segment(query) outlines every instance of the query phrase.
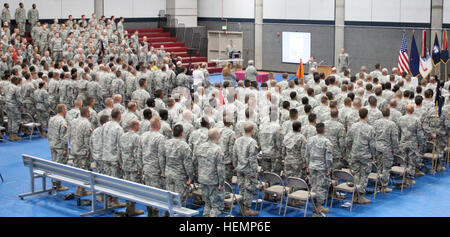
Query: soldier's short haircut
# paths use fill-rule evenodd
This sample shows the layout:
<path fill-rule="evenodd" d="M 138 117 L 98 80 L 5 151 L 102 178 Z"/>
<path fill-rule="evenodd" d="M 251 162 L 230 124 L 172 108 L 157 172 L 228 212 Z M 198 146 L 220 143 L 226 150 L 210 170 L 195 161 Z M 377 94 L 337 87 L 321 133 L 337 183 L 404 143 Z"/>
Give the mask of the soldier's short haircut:
<path fill-rule="evenodd" d="M 183 132 L 183 126 L 180 124 L 176 125 L 173 128 L 173 136 L 176 138 L 180 137 Z"/>
<path fill-rule="evenodd" d="M 421 105 L 423 100 L 423 97 L 421 95 L 417 95 L 415 98 L 415 104 L 417 105 Z"/>
<path fill-rule="evenodd" d="M 119 109 L 115 108 L 116 109 L 113 109 L 111 113 L 111 117 L 114 119 L 116 119 L 121 115 L 121 111 Z"/>
<path fill-rule="evenodd" d="M 322 96 L 321 99 L 321 103 L 325 103 L 328 102 L 328 97 L 326 96 Z"/>
<path fill-rule="evenodd" d="M 316 121 L 317 117 L 318 116 L 314 113 L 312 113 L 308 115 L 308 121 L 311 123 Z"/>
<path fill-rule="evenodd" d="M 353 101 L 355 97 L 355 94 L 352 92 L 351 92 L 347 94 L 347 97 L 351 99 L 351 101 Z"/>
<path fill-rule="evenodd" d="M 310 97 L 312 95 L 314 94 L 314 89 L 312 88 L 308 88 L 307 93 Z"/>
<path fill-rule="evenodd" d="M 121 72 L 122 71 L 118 70 L 116 72 L 116 77 L 119 78 L 121 76 Z"/>
<path fill-rule="evenodd" d="M 283 101 L 282 106 L 285 110 L 286 109 L 290 107 L 290 102 L 288 101 Z"/>
<path fill-rule="evenodd" d="M 298 116 L 298 112 L 297 109 L 290 109 L 289 112 L 289 117 L 292 119 L 296 118 Z"/>
<path fill-rule="evenodd" d="M 357 106 L 357 107 L 361 107 L 362 106 L 362 102 L 360 98 L 356 97 L 353 101 L 353 104 Z"/>
<path fill-rule="evenodd" d="M 159 111 L 159 115 L 162 120 L 167 120 L 168 116 L 168 110 L 164 109 L 162 109 Z"/>
<path fill-rule="evenodd" d="M 331 109 L 330 116 L 333 118 L 338 118 L 339 114 L 339 111 L 337 109 L 333 109 L 332 111 Z"/>
<path fill-rule="evenodd" d="M 80 111 L 80 115 L 83 117 L 87 117 L 88 114 L 90 110 L 89 111 L 89 107 L 85 106 L 81 108 Z"/>
<path fill-rule="evenodd" d="M 405 108 L 406 112 L 410 114 L 412 114 L 414 111 L 414 105 L 412 104 L 408 104 Z"/>
<path fill-rule="evenodd" d="M 200 123 L 201 126 L 207 128 L 210 126 L 209 120 L 207 118 L 203 117 L 202 116 Z"/>
<path fill-rule="evenodd" d="M 382 111 L 383 117 L 386 117 L 390 116 L 390 109 L 388 108 L 383 108 Z"/>
<path fill-rule="evenodd" d="M 66 107 L 66 105 L 64 104 L 58 104 L 56 107 L 56 113 L 62 113 L 63 111 Z"/>
<path fill-rule="evenodd" d="M 144 110 L 143 113 L 144 118 L 148 120 L 152 118 L 152 113 L 151 109 L 148 109 L 148 108 Z"/>
<path fill-rule="evenodd" d="M 161 98 L 161 97 L 163 93 L 164 92 L 160 89 L 159 89 L 155 91 L 155 97 L 157 98 Z"/>
<path fill-rule="evenodd" d="M 382 89 L 380 88 L 376 88 L 375 91 L 375 95 L 379 96 L 382 95 Z"/>
<path fill-rule="evenodd" d="M 92 97 L 87 97 L 85 103 L 86 106 L 92 105 L 90 104 L 94 102 L 94 98 Z"/>
<path fill-rule="evenodd" d="M 208 139 L 210 140 L 214 140 L 219 138 L 219 132 L 217 128 L 211 128 L 213 129 L 209 129 L 208 134 Z"/>
<path fill-rule="evenodd" d="M 155 128 L 154 129 L 158 127 L 159 126 L 161 122 L 161 118 L 158 116 L 156 115 L 152 117 L 150 121 L 150 124 L 151 128 Z"/>
<path fill-rule="evenodd" d="M 363 119 L 367 118 L 368 114 L 368 110 L 365 108 L 363 108 L 359 110 L 359 116 L 362 120 Z"/>
<path fill-rule="evenodd" d="M 305 113 L 309 113 L 312 109 L 312 106 L 308 104 L 304 106 L 304 109 Z"/>
<path fill-rule="evenodd" d="M 99 121 L 101 125 L 102 125 L 108 122 L 110 117 L 109 115 L 104 115 L 100 116 L 100 117 Z"/>
<path fill-rule="evenodd" d="M 329 106 L 331 108 L 337 108 L 337 101 L 335 100 L 331 100 Z"/>
<path fill-rule="evenodd" d="M 291 91 L 293 92 L 290 92 L 290 98 L 292 99 L 296 98 L 297 94 L 295 91 Z"/>
<path fill-rule="evenodd" d="M 377 104 L 377 100 L 374 96 L 370 96 L 368 100 L 368 101 L 371 107 L 372 106 L 376 106 Z"/>
<path fill-rule="evenodd" d="M 133 110 L 136 106 L 137 108 L 137 106 L 136 102 L 132 101 L 130 101 L 127 106 L 128 111 L 129 110 Z"/>
<path fill-rule="evenodd" d="M 115 101 L 111 98 L 109 97 L 105 99 L 105 105 L 110 107 L 113 106 L 114 102 Z"/>
<path fill-rule="evenodd" d="M 44 87 L 45 83 L 44 81 L 43 81 L 39 83 L 39 89 L 42 89 Z"/>
<path fill-rule="evenodd" d="M 141 88 L 142 87 L 145 85 L 146 79 L 142 78 L 139 80 L 139 84 Z"/>
<path fill-rule="evenodd" d="M 78 107 L 81 107 L 83 105 L 83 101 L 81 99 L 77 99 L 74 101 L 74 105 Z"/>
<path fill-rule="evenodd" d="M 127 124 L 129 124 L 129 128 L 133 128 L 140 124 L 138 120 L 134 119 L 133 119 Z"/>
<path fill-rule="evenodd" d="M 319 134 L 323 134 L 325 130 L 325 124 L 323 123 L 320 123 L 316 124 L 316 132 Z"/>
<path fill-rule="evenodd" d="M 421 94 L 423 90 L 424 89 L 420 86 L 417 86 L 416 88 L 416 92 L 417 94 Z"/>
<path fill-rule="evenodd" d="M 352 101 L 351 98 L 347 97 L 344 99 L 344 105 L 348 106 L 351 105 Z"/>
<path fill-rule="evenodd" d="M 309 103 L 309 101 L 308 96 L 307 98 L 306 96 L 301 99 L 303 105 L 305 105 Z"/>
<path fill-rule="evenodd" d="M 295 132 L 299 132 L 301 129 L 301 122 L 299 121 L 295 121 L 292 125 L 293 131 Z"/>
<path fill-rule="evenodd" d="M 247 121 L 244 125 L 244 131 L 246 134 L 252 132 L 254 128 L 252 123 L 248 122 Z"/>
<path fill-rule="evenodd" d="M 431 89 L 427 89 L 427 91 L 426 89 L 424 93 L 425 97 L 426 98 L 432 98 L 433 96 L 433 90 Z"/>

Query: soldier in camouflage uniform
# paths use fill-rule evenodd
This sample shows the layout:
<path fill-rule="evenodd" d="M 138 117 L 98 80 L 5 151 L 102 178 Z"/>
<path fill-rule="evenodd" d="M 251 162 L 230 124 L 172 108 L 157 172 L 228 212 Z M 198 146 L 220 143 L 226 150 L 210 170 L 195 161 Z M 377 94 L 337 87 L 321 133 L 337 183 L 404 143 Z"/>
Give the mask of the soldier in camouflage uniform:
<path fill-rule="evenodd" d="M 345 158 L 345 147 L 346 149 L 345 137 L 346 135 L 344 125 L 338 120 L 339 114 L 339 110 L 332 110 L 330 113 L 331 119 L 324 122 L 326 131 L 325 130 L 325 135 L 330 141 L 333 145 L 333 161 L 332 170 L 338 170 L 347 166 Z"/>
<path fill-rule="evenodd" d="M 254 130 L 252 124 L 246 123 L 244 126 L 245 135 L 236 139 L 233 150 L 233 160 L 237 160 L 237 164 L 236 168 L 238 181 L 238 185 L 240 189 L 240 194 L 242 197 L 241 207 L 241 212 L 243 216 L 253 216 L 258 215 L 258 211 L 252 211 L 251 208 L 253 197 L 256 193 L 257 177 L 258 168 L 257 155 L 259 149 L 257 143 L 252 137 Z"/>
<path fill-rule="evenodd" d="M 260 126 L 259 139 L 262 155 L 261 166 L 264 171 L 273 172 L 279 175 L 283 169 L 282 162 L 281 152 L 282 134 L 281 128 L 278 122 L 278 108 L 275 106 L 271 106 L 269 114 L 270 118 L 270 122 L 265 123 Z"/>
<path fill-rule="evenodd" d="M 301 124 L 298 120 L 292 123 L 292 131 L 288 132 L 284 137 L 282 145 L 282 154 L 284 162 L 284 169 L 286 177 L 296 177 L 300 178 L 305 179 L 306 175 L 305 169 L 306 169 L 305 153 L 306 145 L 306 139 L 301 133 Z"/>
<path fill-rule="evenodd" d="M 191 151 L 192 151 L 195 155 L 197 146 L 198 146 L 208 141 L 208 130 L 210 126 L 210 125 L 207 119 L 203 117 L 200 122 L 201 126 L 199 129 L 193 131 L 190 136 L 188 143 Z M 192 163 L 193 161 L 194 177 L 194 182 L 197 182 L 198 174 L 198 162 L 196 158 L 198 157 L 194 156 L 193 155 Z"/>
<path fill-rule="evenodd" d="M 183 139 L 184 134 L 182 125 L 175 125 L 173 129 L 173 138 L 167 141 L 165 145 L 166 163 L 165 169 L 166 185 L 166 190 L 178 193 L 180 194 L 181 198 L 182 205 L 185 206 L 186 201 L 188 192 L 188 185 L 190 185 L 194 177 L 193 174 L 193 166 L 192 162 L 191 151 L 188 144 Z"/>
<path fill-rule="evenodd" d="M 143 78 L 139 80 L 139 83 L 140 89 L 137 90 L 132 93 L 131 99 L 138 102 L 138 109 L 141 110 L 145 108 L 147 100 L 150 98 L 150 94 L 146 91 L 147 83 L 146 79 Z"/>
<path fill-rule="evenodd" d="M 146 185 L 162 189 L 165 188 L 165 176 L 166 158 L 165 149 L 166 137 L 159 132 L 161 128 L 161 122 L 159 116 L 155 116 L 150 120 L 151 130 L 144 133 L 141 137 L 141 142 L 140 146 L 141 156 L 143 164 L 143 180 Z M 147 207 L 149 217 L 154 216 L 158 216 L 158 210 L 151 207 Z"/>
<path fill-rule="evenodd" d="M 388 186 L 390 175 L 390 171 L 393 164 L 393 153 L 399 150 L 398 135 L 398 128 L 396 124 L 389 119 L 390 115 L 390 108 L 383 108 L 382 112 L 383 114 L 383 118 L 375 121 L 373 126 L 375 130 L 376 134 L 376 162 L 378 171 L 381 175 L 381 192 L 391 192 L 392 190 Z"/>
<path fill-rule="evenodd" d="M 8 122 L 8 132 L 10 141 L 19 141 L 23 139 L 19 137 L 17 135 L 21 119 L 22 99 L 20 86 L 22 85 L 22 81 L 20 77 L 13 77 L 10 84 L 7 89 L 5 93 L 6 106 L 7 110 Z"/>
<path fill-rule="evenodd" d="M 94 162 L 95 162 L 96 172 L 100 173 L 101 174 L 105 174 L 104 167 L 104 160 L 102 156 L 103 142 L 102 131 L 103 133 L 103 125 L 109 121 L 110 120 L 110 116 L 106 115 L 102 115 L 100 116 L 99 117 L 100 127 L 96 128 L 92 133 L 90 140 L 90 146 L 91 156 Z M 100 194 L 97 199 L 99 202 L 103 202 L 103 194 Z"/>
<path fill-rule="evenodd" d="M 67 164 L 68 146 L 68 126 L 66 121 L 64 117 L 66 116 L 67 110 L 66 106 L 62 104 L 56 105 L 56 111 L 57 115 L 54 116 L 49 120 L 48 137 L 51 153 L 52 161 L 63 164 Z M 69 189 L 61 185 L 61 182 L 57 181 L 53 181 L 53 185 L 55 186 L 58 191 L 64 191 Z"/>
<path fill-rule="evenodd" d="M 234 170 L 237 165 L 237 160 L 233 160 L 233 148 L 236 140 L 235 133 L 232 129 L 232 125 L 231 119 L 229 120 L 226 114 L 224 114 L 223 119 L 224 126 L 219 129 L 220 138 L 218 143 L 221 147 L 223 152 L 224 152 L 225 174 L 225 181 L 229 183 L 230 184 L 232 183 L 232 179 L 234 172 Z"/>
<path fill-rule="evenodd" d="M 19 3 L 19 8 L 16 9 L 15 14 L 15 20 L 19 30 L 21 36 L 24 36 L 25 34 L 25 27 L 27 16 L 25 8 L 24 10 L 24 5 L 21 1 L 21 3 Z"/>
<path fill-rule="evenodd" d="M 224 155 L 221 148 L 218 144 L 219 138 L 219 133 L 217 129 L 214 128 L 208 131 L 208 141 L 197 146 L 194 152 L 194 156 L 198 163 L 199 170 L 198 171 L 198 182 L 200 183 L 202 192 L 202 198 L 205 203 L 203 214 L 204 217 L 216 217 L 220 215 L 223 209 L 224 197 L 225 170 Z"/>
<path fill-rule="evenodd" d="M 354 175 L 357 194 L 355 201 L 356 203 L 363 204 L 370 203 L 370 201 L 364 197 L 365 191 L 368 181 L 368 177 L 371 171 L 370 161 L 371 163 L 375 157 L 376 148 L 375 145 L 375 131 L 372 126 L 367 123 L 368 119 L 368 110 L 364 108 L 359 110 L 360 121 L 352 125 L 350 129 L 347 133 L 347 138 L 346 142 L 351 149 L 351 160 L 350 167 Z"/>
<path fill-rule="evenodd" d="M 417 165 L 422 163 L 422 158 L 419 152 L 422 147 L 423 149 L 425 144 L 424 139 L 424 133 L 420 121 L 417 117 L 413 115 L 414 111 L 414 104 L 410 104 L 405 107 L 406 114 L 399 119 L 398 124 L 400 128 L 401 137 L 400 144 L 400 152 L 405 158 L 407 174 L 406 177 L 406 184 L 411 185 L 415 184 L 415 181 L 413 179 L 416 173 Z"/>
<path fill-rule="evenodd" d="M 141 142 L 141 138 L 138 134 L 139 128 L 139 121 L 135 120 L 131 120 L 129 123 L 130 130 L 122 135 L 120 138 L 120 147 L 122 163 L 123 177 L 126 180 L 138 183 L 141 183 L 142 167 L 142 159 L 140 155 Z M 140 215 L 145 212 L 141 210 L 136 210 L 134 202 L 127 201 L 126 216 L 136 216 Z"/>
<path fill-rule="evenodd" d="M 37 9 L 36 8 L 36 4 L 32 4 L 32 9 L 28 10 L 27 15 L 28 21 L 33 29 L 33 27 L 34 27 L 39 20 L 39 13 Z"/>
<path fill-rule="evenodd" d="M 308 122 L 310 123 L 305 126 L 304 127 L 301 132 L 305 137 L 307 139 L 309 139 L 311 137 L 316 135 L 317 134 L 315 126 L 316 124 L 317 118 L 316 114 L 312 113 L 308 115 Z"/>
<path fill-rule="evenodd" d="M 75 167 L 87 170 L 90 169 L 90 138 L 92 131 L 91 124 L 88 120 L 90 116 L 89 107 L 82 107 L 80 111 L 80 117 L 74 120 L 71 125 L 70 135 L 71 141 L 71 154 L 74 158 L 73 159 L 74 167 Z M 88 192 L 81 187 L 77 185 L 76 196 L 86 196 L 91 194 Z"/>
<path fill-rule="evenodd" d="M 331 143 L 325 136 L 325 125 L 322 123 L 316 124 L 317 134 L 307 140 L 305 155 L 306 153 L 306 163 L 307 171 L 309 174 L 309 180 L 311 187 L 311 192 L 316 194 L 313 198 L 314 206 L 315 206 L 313 211 L 318 214 L 323 213 L 327 213 L 330 211 L 326 208 L 323 208 L 322 205 L 326 197 L 326 193 L 329 185 L 329 178 L 331 173 L 332 167 L 332 163 L 333 159 L 332 150 L 333 145 Z"/>
<path fill-rule="evenodd" d="M 111 113 L 111 120 L 102 126 L 104 126 L 102 133 L 103 141 L 102 153 L 102 157 L 104 161 L 104 167 L 105 174 L 114 177 L 118 178 L 122 178 L 122 174 L 121 165 L 122 164 L 120 150 L 120 138 L 124 132 L 122 128 L 119 123 L 121 119 L 121 112 L 117 109 L 113 109 Z M 113 197 L 108 200 L 108 206 L 117 207 L 123 207 L 127 205 L 124 203 L 120 203 L 117 197 Z"/>
<path fill-rule="evenodd" d="M 36 107 L 37 111 L 36 116 L 37 118 L 37 122 L 41 124 L 40 130 L 39 137 L 47 137 L 47 136 L 46 132 L 50 106 L 49 102 L 49 94 L 46 89 L 46 83 L 43 81 L 39 83 L 39 89 L 34 92 L 34 99 L 36 103 Z"/>

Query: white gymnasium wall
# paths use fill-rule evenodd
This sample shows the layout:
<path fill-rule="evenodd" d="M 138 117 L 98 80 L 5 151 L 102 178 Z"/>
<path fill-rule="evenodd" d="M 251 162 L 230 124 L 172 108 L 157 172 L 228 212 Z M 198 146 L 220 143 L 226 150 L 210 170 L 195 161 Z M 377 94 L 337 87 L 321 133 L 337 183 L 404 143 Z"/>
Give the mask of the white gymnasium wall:
<path fill-rule="evenodd" d="M 19 3 L 23 1 L 25 10 L 27 11 L 32 8 L 32 4 L 35 3 L 39 12 L 40 19 L 46 19 L 61 18 L 66 19 L 70 13 L 75 18 L 80 18 L 83 13 L 89 17 L 94 11 L 94 0 L 7 0 L 10 6 L 11 18 L 14 19 L 15 17 L 15 10 L 19 7 Z M 3 9 L 3 2 L 1 6 Z"/>
<path fill-rule="evenodd" d="M 166 0 L 108 0 L 104 0 L 104 13 L 107 18 L 113 15 L 117 17 L 134 18 L 151 18 L 158 17 L 160 10 L 166 10 Z"/>
<path fill-rule="evenodd" d="M 263 17 L 266 19 L 272 19 L 295 20 L 329 20 L 333 21 L 335 18 L 335 0 L 264 0 L 263 11 Z"/>
<path fill-rule="evenodd" d="M 345 0 L 345 21 L 385 22 L 414 23 L 430 23 L 431 0 Z M 444 1 L 444 5 L 449 4 L 448 1 Z M 445 14 L 445 8 L 444 10 L 444 16 Z"/>
<path fill-rule="evenodd" d="M 444 0 L 443 3 L 444 7 L 443 5 L 443 23 L 446 24 L 450 24 L 450 1 L 448 0 Z"/>
<path fill-rule="evenodd" d="M 254 0 L 198 0 L 198 17 L 221 18 L 222 16 L 222 1 L 223 3 L 223 17 L 226 18 L 250 18 L 250 19 L 254 18 Z M 267 0 L 265 0 L 264 3 L 265 4 Z"/>

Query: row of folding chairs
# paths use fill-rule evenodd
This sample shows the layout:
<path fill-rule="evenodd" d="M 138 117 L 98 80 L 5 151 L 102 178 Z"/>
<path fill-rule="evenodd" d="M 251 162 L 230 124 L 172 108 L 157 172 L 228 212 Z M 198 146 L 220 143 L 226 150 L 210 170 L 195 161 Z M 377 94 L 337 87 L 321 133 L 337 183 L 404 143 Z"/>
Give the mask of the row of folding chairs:
<path fill-rule="evenodd" d="M 21 129 L 25 131 L 29 134 L 29 140 L 31 140 L 33 135 L 41 125 L 41 124 L 37 122 L 35 118 L 29 113 L 22 113 L 21 115 L 20 128 Z M 8 117 L 5 111 L 1 109 L 0 110 L 0 132 L 2 136 L 0 136 L 0 139 L 4 139 L 2 140 L 5 141 L 5 136 L 8 135 Z M 56 114 L 54 111 L 50 110 L 49 117 L 49 119 Z"/>

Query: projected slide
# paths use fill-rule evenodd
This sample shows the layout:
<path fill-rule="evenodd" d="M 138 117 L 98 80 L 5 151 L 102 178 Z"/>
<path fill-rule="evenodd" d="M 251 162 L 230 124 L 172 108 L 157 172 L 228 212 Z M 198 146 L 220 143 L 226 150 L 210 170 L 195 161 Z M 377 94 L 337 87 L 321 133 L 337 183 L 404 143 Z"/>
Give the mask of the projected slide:
<path fill-rule="evenodd" d="M 304 63 L 308 62 L 311 56 L 311 33 L 293 32 L 282 32 L 282 63 L 299 63 L 301 58 Z"/>

